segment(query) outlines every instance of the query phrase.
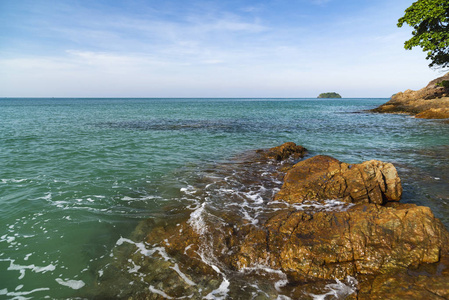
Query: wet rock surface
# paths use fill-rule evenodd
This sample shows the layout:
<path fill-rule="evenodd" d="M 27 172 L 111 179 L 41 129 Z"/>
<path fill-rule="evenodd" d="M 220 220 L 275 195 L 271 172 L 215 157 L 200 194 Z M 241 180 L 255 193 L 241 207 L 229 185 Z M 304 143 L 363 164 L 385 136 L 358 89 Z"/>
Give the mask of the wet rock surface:
<path fill-rule="evenodd" d="M 449 72 L 447 74 L 432 81 L 425 87 L 417 91 L 409 90 L 395 94 L 388 102 L 371 111 L 382 113 L 405 113 L 413 115 L 418 118 L 431 119 L 445 119 L 449 118 Z"/>
<path fill-rule="evenodd" d="M 278 161 L 282 161 L 290 158 L 297 159 L 304 157 L 307 151 L 307 149 L 303 147 L 292 142 L 288 142 L 279 146 L 271 148 L 267 150 L 262 149 L 255 152 L 262 154 L 266 158 L 270 159 L 274 159 Z"/>
<path fill-rule="evenodd" d="M 384 204 L 389 201 L 399 201 L 402 193 L 402 186 L 397 172 L 392 164 L 373 160 L 357 164 L 351 164 L 343 163 L 331 157 L 319 155 L 300 162 L 287 172 L 284 179 L 284 183 L 281 190 L 274 198 L 278 200 L 281 199 L 290 203 L 303 202 L 308 200 L 321 201 L 328 199 L 338 199 L 345 202 L 354 203 L 369 203 Z"/>
<path fill-rule="evenodd" d="M 213 176 L 205 178 L 198 188 L 189 190 L 190 195 L 202 200 L 185 209 L 179 209 L 164 222 L 142 221 L 131 238 L 118 241 L 114 260 L 108 263 L 98 280 L 97 288 L 115 286 L 119 288 L 120 294 L 106 288 L 103 295 L 127 299 L 180 299 L 184 297 L 194 299 L 275 299 L 281 296 L 293 299 L 309 299 L 328 296 L 340 299 L 411 299 L 415 294 L 426 299 L 446 299 L 449 294 L 449 232 L 427 207 L 399 203 L 402 191 L 400 179 L 393 165 L 378 161 L 370 161 L 359 164 L 347 164 L 327 156 L 317 156 L 297 162 L 305 153 L 305 148 L 289 143 L 266 150 L 259 150 L 240 156 L 236 165 L 215 166 Z M 283 183 L 276 180 L 285 173 Z M 273 283 L 267 285 L 267 277 Z"/>
<path fill-rule="evenodd" d="M 358 299 L 362 300 L 375 299 L 392 299 L 396 300 L 409 299 L 440 299 L 449 299 L 448 278 L 449 280 L 449 262 L 447 257 L 443 257 L 439 263 L 427 265 L 423 265 L 417 268 L 411 269 L 404 269 L 388 274 L 384 274 L 374 277 L 366 277 L 359 284 Z"/>

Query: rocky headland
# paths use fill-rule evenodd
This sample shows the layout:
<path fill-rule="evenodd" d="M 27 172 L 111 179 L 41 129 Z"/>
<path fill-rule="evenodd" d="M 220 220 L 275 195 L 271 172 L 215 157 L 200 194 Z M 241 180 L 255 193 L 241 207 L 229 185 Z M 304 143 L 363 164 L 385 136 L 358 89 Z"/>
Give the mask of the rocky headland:
<path fill-rule="evenodd" d="M 412 115 L 417 118 L 432 119 L 449 119 L 449 72 L 443 76 L 431 81 L 427 86 L 417 91 L 409 90 L 395 94 L 388 102 L 371 111 L 381 113 L 403 113 Z"/>
<path fill-rule="evenodd" d="M 342 295 L 351 299 L 449 299 L 449 232 L 427 207 L 401 203 L 402 187 L 396 168 L 390 163 L 373 160 L 357 164 L 348 164 L 331 157 L 319 155 L 305 159 L 306 149 L 293 143 L 287 143 L 278 147 L 255 151 L 238 164 L 245 170 L 242 174 L 248 174 L 266 164 L 274 167 L 270 176 L 283 178 L 283 184 L 274 196 L 259 205 L 270 208 L 259 214 L 256 222 L 250 222 L 238 212 L 231 209 L 231 200 L 221 199 L 228 202 L 229 209 L 208 208 L 206 201 L 194 211 L 179 215 L 177 222 L 156 224 L 151 219 L 141 223 L 133 238 L 141 243 L 130 242 L 121 262 L 109 264 L 112 271 L 124 265 L 126 270 L 143 270 L 138 281 L 133 273 L 126 272 L 127 280 L 135 283 L 131 290 L 122 297 L 132 299 L 162 299 L 166 296 L 202 298 L 206 299 L 216 291 L 228 289 L 230 276 L 237 278 L 243 274 L 273 276 L 277 282 L 272 290 L 266 290 L 255 299 L 272 299 L 281 293 L 295 299 L 310 299 L 317 286 L 337 280 L 352 282 L 355 292 Z M 118 285 L 116 276 L 106 272 L 99 282 Z M 138 288 L 139 282 L 150 284 L 150 288 Z"/>

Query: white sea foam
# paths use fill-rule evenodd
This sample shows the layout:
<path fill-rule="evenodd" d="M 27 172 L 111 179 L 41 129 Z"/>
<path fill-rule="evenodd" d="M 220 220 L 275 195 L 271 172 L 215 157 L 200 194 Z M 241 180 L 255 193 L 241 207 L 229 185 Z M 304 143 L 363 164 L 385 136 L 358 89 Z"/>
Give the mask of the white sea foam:
<path fill-rule="evenodd" d="M 128 273 L 137 273 L 141 267 L 136 265 L 132 260 L 132 259 L 127 260 L 131 263 L 132 263 L 133 267 L 131 267 L 128 269 Z"/>
<path fill-rule="evenodd" d="M 5 242 L 9 244 L 15 244 L 15 242 L 14 242 L 16 238 L 13 236 L 9 236 L 6 234 L 0 237 L 0 242 Z"/>
<path fill-rule="evenodd" d="M 149 287 L 150 292 L 157 294 L 167 299 L 174 299 L 174 298 L 168 295 L 164 292 L 155 288 L 151 285 Z"/>
<path fill-rule="evenodd" d="M 188 255 L 187 254 L 187 251 L 195 244 L 192 244 L 188 245 L 186 248 L 185 246 L 184 254 Z"/>
<path fill-rule="evenodd" d="M 336 283 L 329 284 L 324 287 L 329 291 L 326 293 L 317 295 L 313 294 L 308 294 L 313 297 L 314 300 L 325 300 L 327 296 L 333 296 L 338 299 L 352 294 L 356 292 L 358 283 L 356 279 L 350 276 L 349 275 L 346 279 L 346 284 L 337 279 L 336 278 Z"/>
<path fill-rule="evenodd" d="M 241 270 L 241 272 L 248 273 L 254 272 L 257 273 L 269 273 L 277 275 L 279 278 L 279 280 L 275 282 L 275 289 L 279 292 L 280 292 L 282 287 L 286 286 L 289 282 L 285 273 L 280 270 L 273 269 L 267 266 L 261 265 L 255 265 L 257 266 L 250 267 L 246 267 Z"/>
<path fill-rule="evenodd" d="M 51 192 L 47 192 L 45 196 L 37 198 L 38 199 L 49 201 L 51 201 L 52 197 L 52 193 Z"/>
<path fill-rule="evenodd" d="M 260 221 L 256 218 L 251 217 L 247 211 L 245 210 L 243 210 L 243 215 L 244 213 L 243 219 L 245 219 L 249 221 L 251 225 L 257 225 L 259 222 Z"/>
<path fill-rule="evenodd" d="M 259 192 L 253 191 L 249 191 L 251 192 L 244 193 L 245 196 L 254 202 L 254 204 L 263 204 L 263 199 L 260 194 L 260 190 Z"/>
<path fill-rule="evenodd" d="M 293 299 L 289 297 L 284 295 L 277 295 L 279 296 L 275 299 L 278 300 L 291 300 Z"/>
<path fill-rule="evenodd" d="M 181 187 L 180 191 L 186 194 L 191 195 L 195 194 L 198 191 L 191 185 L 186 186 L 188 187 L 182 188 Z"/>
<path fill-rule="evenodd" d="M 280 205 L 293 208 L 297 210 L 306 211 L 306 210 L 317 211 L 346 211 L 350 208 L 356 204 L 343 202 L 339 200 L 332 199 L 330 200 L 324 200 L 323 202 L 313 201 L 306 201 L 302 203 L 295 203 L 291 204 L 283 201 L 272 201 L 267 204 L 269 205 Z M 272 210 L 279 210 L 283 208 L 275 208 Z"/>
<path fill-rule="evenodd" d="M 147 256 L 152 256 L 154 253 L 158 252 L 161 257 L 166 261 L 170 261 L 172 260 L 168 255 L 166 252 L 164 247 L 156 247 L 149 249 L 148 250 L 143 242 L 141 242 L 137 243 L 129 239 L 121 237 L 115 244 L 119 246 L 126 242 L 127 243 L 133 244 L 138 248 L 137 252 L 138 250 L 142 255 Z"/>
<path fill-rule="evenodd" d="M 351 207 L 355 205 L 356 204 L 343 202 L 339 200 L 335 200 L 331 199 L 332 200 L 326 200 L 322 203 L 314 201 L 307 201 L 301 204 L 292 204 L 291 206 L 298 210 L 306 210 L 310 209 L 322 211 L 345 211 L 349 209 Z"/>
<path fill-rule="evenodd" d="M 208 265 L 217 273 L 222 276 L 223 279 L 222 282 L 218 288 L 214 290 L 206 296 L 202 298 L 204 299 L 219 300 L 226 299 L 229 291 L 230 282 L 229 281 L 219 267 L 214 264 L 211 258 L 207 257 L 206 256 L 203 248 L 201 253 L 198 253 L 204 263 Z"/>
<path fill-rule="evenodd" d="M 85 283 L 81 280 L 72 280 L 68 279 L 64 280 L 60 278 L 55 278 L 56 282 L 61 285 L 66 286 L 75 290 L 76 290 L 80 289 L 85 286 Z"/>
<path fill-rule="evenodd" d="M 197 284 L 195 283 L 191 280 L 181 271 L 180 271 L 179 267 L 177 263 L 175 263 L 175 266 L 170 268 L 177 272 L 180 277 L 189 285 L 194 286 Z"/>
<path fill-rule="evenodd" d="M 25 181 L 29 179 L 0 179 L 1 181 L 0 183 L 20 183 Z"/>
<path fill-rule="evenodd" d="M 47 291 L 51 289 L 49 288 L 39 288 L 29 291 L 24 291 L 18 292 L 17 289 L 13 292 L 8 292 L 8 289 L 6 288 L 0 290 L 0 295 L 5 295 L 11 297 L 15 297 L 9 299 L 32 299 L 30 298 L 26 298 L 21 296 L 26 296 L 36 292 L 43 291 Z"/>
<path fill-rule="evenodd" d="M 222 282 L 218 288 L 214 290 L 203 298 L 204 299 L 213 300 L 217 300 L 226 299 L 229 291 L 230 282 L 228 281 L 226 277 L 224 277 Z"/>
<path fill-rule="evenodd" d="M 193 212 L 191 214 L 189 219 L 187 223 L 195 230 L 195 232 L 201 235 L 205 233 L 207 229 L 207 227 L 203 217 L 203 215 L 205 208 L 206 203 L 203 203 L 202 205 Z"/>
<path fill-rule="evenodd" d="M 15 260 L 11 259 L 0 259 L 0 261 L 10 261 L 10 266 L 6 269 L 9 270 L 19 271 L 20 275 L 18 279 L 23 279 L 27 270 L 30 270 L 36 273 L 44 273 L 54 271 L 56 268 L 56 266 L 52 264 L 43 267 L 35 266 L 34 264 L 30 265 L 22 265 L 14 264 Z"/>
<path fill-rule="evenodd" d="M 132 201 L 143 201 L 157 199 L 161 199 L 163 198 L 159 196 L 149 195 L 150 196 L 136 197 L 135 198 L 133 197 L 125 196 L 120 200 L 125 201 L 131 202 Z"/>

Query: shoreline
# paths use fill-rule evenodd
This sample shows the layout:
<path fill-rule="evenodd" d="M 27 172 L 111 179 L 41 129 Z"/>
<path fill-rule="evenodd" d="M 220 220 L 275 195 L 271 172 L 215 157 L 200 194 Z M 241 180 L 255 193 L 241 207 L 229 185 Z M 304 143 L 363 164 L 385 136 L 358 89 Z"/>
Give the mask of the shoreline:
<path fill-rule="evenodd" d="M 449 119 L 449 73 L 433 80 L 425 87 L 416 91 L 408 90 L 394 94 L 388 102 L 374 109 L 370 110 L 371 112 L 380 113 L 405 114 L 424 119 L 440 119 L 440 120 Z M 448 120 L 444 123 L 449 123 L 449 120 Z"/>
<path fill-rule="evenodd" d="M 228 194 L 225 203 L 220 204 L 207 200 L 216 189 L 227 191 L 232 189 L 226 180 L 219 182 L 204 182 L 188 191 L 202 198 L 195 210 L 188 210 L 173 224 L 156 223 L 152 220 L 143 221 L 136 231 L 133 240 L 127 240 L 120 260 L 114 261 L 120 269 L 153 270 L 158 274 L 141 273 L 142 281 L 153 285 L 154 276 L 165 279 L 148 292 L 134 288 L 129 295 L 149 296 L 158 291 L 175 298 L 190 295 L 201 297 L 211 295 L 232 296 L 233 277 L 251 276 L 274 277 L 274 289 L 252 291 L 269 296 L 284 295 L 296 298 L 323 292 L 334 279 L 341 280 L 342 295 L 352 299 L 371 299 L 375 296 L 401 299 L 409 294 L 431 299 L 434 294 L 449 295 L 449 254 L 449 233 L 427 207 L 399 203 L 402 191 L 399 178 L 393 165 L 376 161 L 348 165 L 332 158 L 319 155 L 309 157 L 303 147 L 289 143 L 269 149 L 256 150 L 236 158 L 236 166 L 216 166 L 226 174 L 232 170 L 244 185 L 256 185 L 268 175 L 276 181 L 282 176 L 282 188 L 264 201 L 253 198 L 254 204 Z M 239 210 L 232 207 L 253 205 L 258 211 L 253 218 L 243 218 Z M 112 286 L 117 279 L 106 271 L 108 280 L 99 282 L 99 287 Z M 131 281 L 134 275 L 124 273 L 125 281 Z M 339 197 L 342 201 L 325 200 Z M 260 177 L 251 175 L 257 170 Z M 427 274 L 424 278 L 414 274 Z M 348 184 L 342 190 L 341 184 Z M 120 240 L 120 248 L 124 241 Z"/>

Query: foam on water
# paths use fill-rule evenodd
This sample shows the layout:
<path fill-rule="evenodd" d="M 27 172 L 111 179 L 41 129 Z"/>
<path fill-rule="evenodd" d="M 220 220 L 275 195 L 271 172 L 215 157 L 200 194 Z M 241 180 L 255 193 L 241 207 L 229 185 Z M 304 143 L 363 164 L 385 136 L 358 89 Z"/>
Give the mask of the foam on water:
<path fill-rule="evenodd" d="M 203 215 L 205 212 L 206 201 L 201 206 L 191 213 L 190 217 L 187 223 L 195 230 L 198 234 L 203 235 L 207 232 L 207 226 L 203 217 Z"/>
<path fill-rule="evenodd" d="M 80 289 L 85 286 L 85 283 L 81 280 L 75 280 L 67 279 L 55 278 L 56 282 L 61 285 L 66 286 L 72 289 L 76 290 Z"/>
<path fill-rule="evenodd" d="M 22 291 L 18 292 L 17 290 L 13 292 L 9 292 L 7 288 L 0 290 L 0 295 L 4 295 L 10 297 L 14 297 L 8 299 L 17 299 L 15 300 L 23 299 L 33 299 L 24 297 L 22 296 L 27 296 L 37 292 L 45 291 L 49 291 L 51 289 L 49 288 L 40 288 L 34 289 L 30 291 Z"/>
<path fill-rule="evenodd" d="M 155 293 L 153 294 L 157 294 L 167 299 L 174 299 L 174 298 L 168 295 L 163 291 L 156 289 L 154 286 L 150 285 L 149 288 L 150 292 Z"/>
<path fill-rule="evenodd" d="M 179 268 L 178 264 L 176 262 L 175 265 L 172 267 L 169 268 L 173 269 L 187 284 L 191 286 L 195 286 L 196 284 L 196 283 L 189 279 Z"/>
<path fill-rule="evenodd" d="M 149 249 L 147 249 L 146 245 L 142 242 L 135 242 L 129 239 L 121 237 L 116 243 L 117 246 L 119 246 L 126 242 L 127 243 L 135 245 L 137 247 L 137 251 L 141 253 L 142 255 L 147 256 L 151 256 L 157 252 L 165 261 L 169 261 L 173 260 L 168 256 L 164 247 L 156 247 Z"/>
<path fill-rule="evenodd" d="M 314 300 L 326 300 L 326 297 L 331 296 L 335 297 L 337 299 L 342 299 L 356 292 L 358 283 L 357 281 L 354 277 L 348 276 L 345 283 L 340 281 L 341 280 L 336 279 L 336 283 L 328 284 L 324 288 L 329 291 L 325 293 L 317 295 L 315 294 L 307 294 L 311 296 L 312 296 Z"/>
<path fill-rule="evenodd" d="M 230 282 L 228 281 L 226 277 L 224 277 L 222 282 L 219 287 L 219 288 L 213 291 L 204 297 L 203 299 L 214 300 L 223 300 L 227 298 L 227 295 L 229 291 Z"/>
<path fill-rule="evenodd" d="M 16 259 L 11 259 L 7 258 L 9 259 L 0 259 L 0 261 L 9 261 L 10 263 L 9 268 L 8 266 L 7 270 L 14 271 L 19 271 L 20 275 L 17 279 L 21 279 L 25 278 L 26 270 L 29 270 L 36 273 L 44 273 L 54 271 L 56 268 L 56 266 L 52 264 L 47 265 L 42 267 L 36 266 L 34 264 L 28 265 L 23 265 L 15 264 Z"/>
<path fill-rule="evenodd" d="M 246 273 L 256 273 L 260 275 L 268 274 L 272 274 L 276 276 L 278 278 L 277 279 L 274 284 L 275 290 L 282 293 L 281 288 L 286 286 L 289 282 L 286 274 L 280 270 L 273 269 L 267 266 L 261 265 L 260 264 L 255 266 L 250 267 L 246 267 L 241 270 L 241 272 Z"/>
<path fill-rule="evenodd" d="M 305 201 L 302 203 L 290 203 L 283 201 L 272 201 L 267 204 L 270 206 L 276 205 L 282 207 L 276 207 L 272 210 L 281 210 L 286 208 L 293 208 L 297 210 L 306 211 L 316 212 L 323 211 L 346 211 L 350 208 L 356 205 L 352 203 L 348 203 L 335 199 L 331 199 L 329 200 L 324 200 L 323 202 L 313 201 Z"/>

